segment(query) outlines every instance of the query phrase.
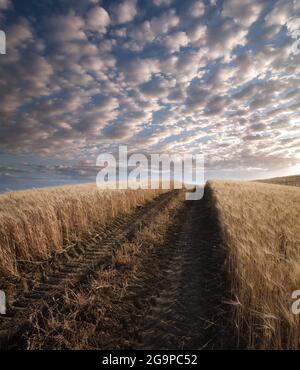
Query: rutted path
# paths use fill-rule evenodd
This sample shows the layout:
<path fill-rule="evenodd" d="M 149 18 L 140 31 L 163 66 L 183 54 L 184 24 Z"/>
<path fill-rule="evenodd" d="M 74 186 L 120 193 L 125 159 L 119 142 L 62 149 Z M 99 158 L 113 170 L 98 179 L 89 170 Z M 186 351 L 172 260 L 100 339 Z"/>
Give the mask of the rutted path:
<path fill-rule="evenodd" d="M 189 349 L 224 348 L 228 345 L 227 340 L 227 313 L 223 301 L 226 290 L 226 274 L 222 273 L 225 256 L 217 227 L 211 213 L 208 199 L 186 203 L 177 218 L 175 227 L 176 231 L 169 240 L 172 255 L 166 255 L 162 274 L 164 278 L 162 286 L 146 315 L 140 322 L 140 328 L 139 339 L 135 346 L 141 349 Z"/>

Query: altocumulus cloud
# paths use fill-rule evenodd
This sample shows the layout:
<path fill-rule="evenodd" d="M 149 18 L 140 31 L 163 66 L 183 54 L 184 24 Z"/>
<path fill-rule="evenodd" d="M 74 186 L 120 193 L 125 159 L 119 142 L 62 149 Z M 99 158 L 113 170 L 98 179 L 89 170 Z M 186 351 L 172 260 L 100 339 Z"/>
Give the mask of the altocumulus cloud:
<path fill-rule="evenodd" d="M 2 155 L 24 156 L 30 154 L 37 158 L 55 158 L 57 165 L 47 165 L 47 170 L 72 175 L 88 173 L 87 166 L 71 165 L 75 159 L 81 163 L 94 160 L 96 155 L 103 150 L 113 151 L 117 144 L 126 143 L 133 150 L 192 152 L 202 151 L 206 155 L 208 168 L 227 171 L 239 167 L 249 171 L 260 169 L 264 171 L 285 168 L 297 164 L 300 158 L 299 133 L 300 93 L 299 89 L 300 53 L 295 52 L 296 33 L 299 28 L 300 6 L 297 0 L 184 0 L 117 0 L 113 1 L 83 0 L 52 0 L 42 2 L 14 0 L 0 0 L 0 19 L 7 36 L 7 55 L 0 55 L 0 148 Z M 8 165 L 5 174 L 12 171 Z"/>

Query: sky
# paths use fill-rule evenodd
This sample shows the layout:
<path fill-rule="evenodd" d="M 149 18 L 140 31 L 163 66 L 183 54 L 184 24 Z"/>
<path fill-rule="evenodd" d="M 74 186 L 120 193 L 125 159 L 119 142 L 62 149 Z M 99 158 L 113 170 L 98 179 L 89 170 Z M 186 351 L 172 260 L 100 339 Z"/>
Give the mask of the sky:
<path fill-rule="evenodd" d="M 0 0 L 0 29 L 6 33 L 7 55 L 0 55 L 0 191 L 15 190 L 31 187 L 94 181 L 97 173 L 96 157 L 103 152 L 115 152 L 120 144 L 127 145 L 130 152 L 147 153 L 204 153 L 206 177 L 252 179 L 300 173 L 300 2 L 291 0 L 45 0 Z"/>

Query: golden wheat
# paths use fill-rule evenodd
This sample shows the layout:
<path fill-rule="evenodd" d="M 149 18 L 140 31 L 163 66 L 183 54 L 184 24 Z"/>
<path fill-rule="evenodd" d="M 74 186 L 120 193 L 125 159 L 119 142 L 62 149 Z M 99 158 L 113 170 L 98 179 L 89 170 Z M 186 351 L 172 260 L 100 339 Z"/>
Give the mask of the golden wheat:
<path fill-rule="evenodd" d="M 18 274 L 18 260 L 35 261 L 49 258 L 54 252 L 62 249 L 64 244 L 81 237 L 85 233 L 92 232 L 96 226 L 105 224 L 120 214 L 128 212 L 137 206 L 155 197 L 159 191 L 151 190 L 100 190 L 94 185 L 86 185 L 66 186 L 54 188 L 31 190 L 0 195 L 0 275 L 9 276 Z"/>
<path fill-rule="evenodd" d="M 209 181 L 208 186 L 212 191 L 214 202 L 218 212 L 219 221 L 228 249 L 228 267 L 232 282 L 232 291 L 237 333 L 247 348 L 282 349 L 295 349 L 300 347 L 300 337 L 299 316 L 293 314 L 291 309 L 292 303 L 291 295 L 294 290 L 300 289 L 300 189 L 295 187 L 257 183 L 251 183 L 227 181 Z"/>

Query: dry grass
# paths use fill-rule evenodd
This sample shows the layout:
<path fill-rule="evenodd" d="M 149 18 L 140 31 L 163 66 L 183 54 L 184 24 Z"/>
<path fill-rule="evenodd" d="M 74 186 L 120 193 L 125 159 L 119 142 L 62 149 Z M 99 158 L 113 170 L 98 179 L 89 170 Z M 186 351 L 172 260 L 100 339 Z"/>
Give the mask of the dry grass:
<path fill-rule="evenodd" d="M 79 238 L 84 234 L 91 232 L 98 226 L 106 224 L 118 215 L 129 212 L 137 206 L 155 197 L 159 191 L 151 190 L 100 190 L 94 185 L 78 185 L 25 191 L 0 195 L 0 276 L 7 276 L 18 275 L 18 261 L 22 260 L 31 261 L 37 261 L 49 258 L 53 253 L 62 249 L 64 245 Z"/>
<path fill-rule="evenodd" d="M 228 267 L 232 282 L 232 292 L 237 332 L 242 344 L 248 348 L 279 349 L 300 349 L 300 335 L 299 316 L 294 315 L 291 310 L 292 300 L 291 295 L 294 290 L 300 289 L 300 188 L 268 184 L 221 181 L 211 181 L 208 185 L 212 190 L 214 200 L 218 213 L 220 223 L 228 249 Z"/>

